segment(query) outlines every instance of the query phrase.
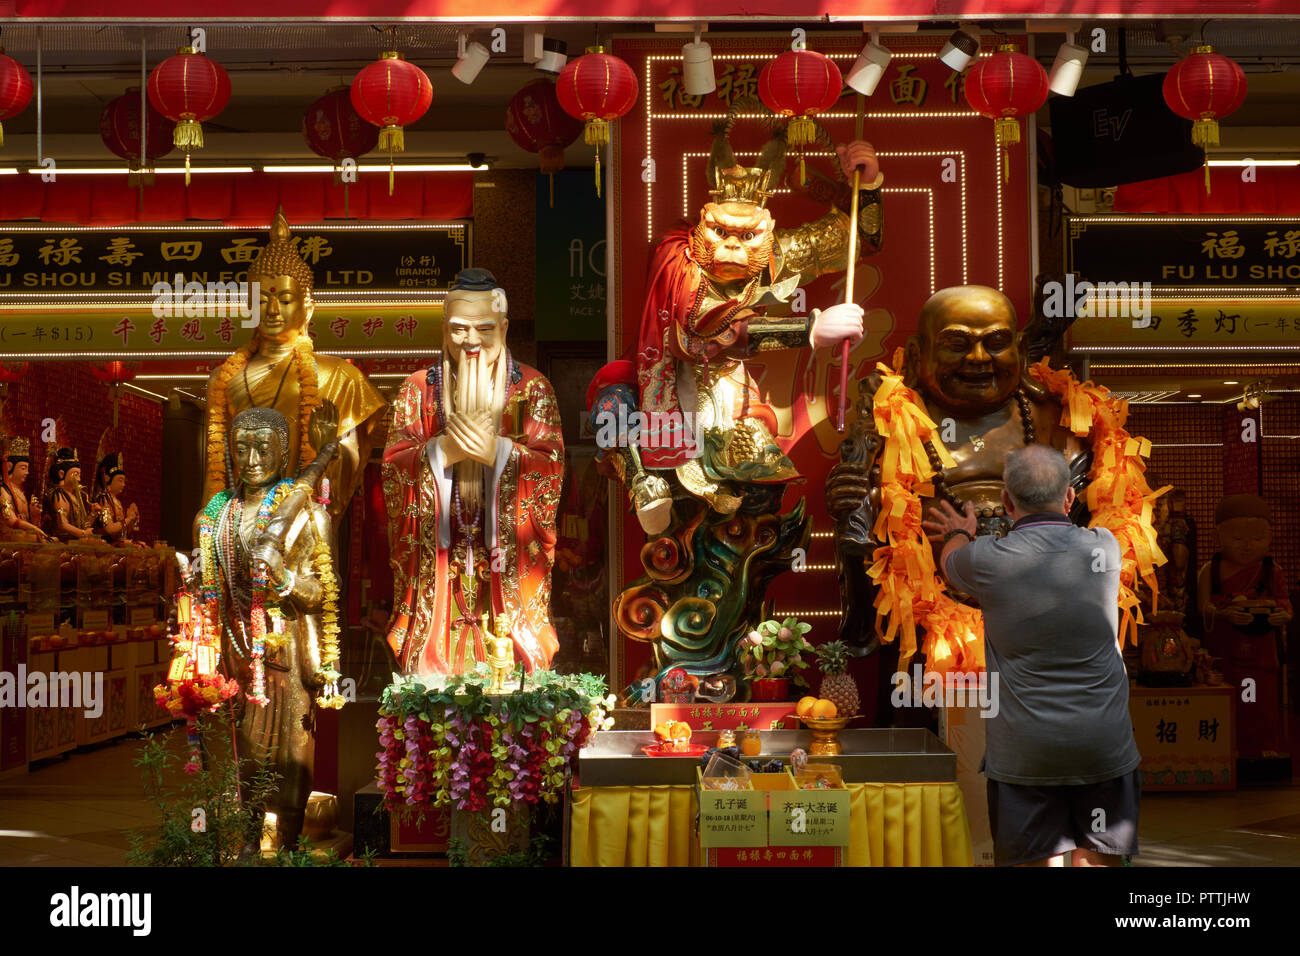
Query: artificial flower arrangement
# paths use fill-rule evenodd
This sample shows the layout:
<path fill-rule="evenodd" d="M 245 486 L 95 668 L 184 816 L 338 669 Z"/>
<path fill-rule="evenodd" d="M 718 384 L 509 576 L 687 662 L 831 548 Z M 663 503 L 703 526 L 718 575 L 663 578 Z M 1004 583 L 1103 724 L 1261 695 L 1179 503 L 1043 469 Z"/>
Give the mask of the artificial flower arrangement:
<path fill-rule="evenodd" d="M 744 676 L 750 680 L 770 678 L 789 678 L 795 685 L 807 687 L 808 683 L 801 671 L 808 666 L 802 655 L 813 650 L 812 646 L 804 637 L 811 629 L 811 625 L 791 617 L 780 621 L 773 619 L 762 622 L 739 643 L 738 658 L 744 668 Z"/>
<path fill-rule="evenodd" d="M 200 741 L 197 721 L 201 714 L 215 712 L 221 704 L 238 694 L 240 686 L 237 681 L 224 678 L 219 672 L 161 683 L 153 688 L 156 702 L 174 718 L 185 717 L 187 724 L 188 742 L 191 748 L 190 758 L 184 768 L 187 773 L 197 773 L 200 768 Z"/>
<path fill-rule="evenodd" d="M 383 694 L 379 709 L 378 781 L 389 807 L 450 807 L 476 813 L 490 807 L 557 802 L 578 751 L 590 741 L 595 731 L 614 726 L 606 712 L 617 703 L 613 695 L 606 696 L 605 679 L 589 674 L 562 675 L 549 671 L 534 672 L 510 695 L 488 696 L 485 691 L 491 679 L 482 665 L 473 673 L 440 677 L 397 676 Z"/>

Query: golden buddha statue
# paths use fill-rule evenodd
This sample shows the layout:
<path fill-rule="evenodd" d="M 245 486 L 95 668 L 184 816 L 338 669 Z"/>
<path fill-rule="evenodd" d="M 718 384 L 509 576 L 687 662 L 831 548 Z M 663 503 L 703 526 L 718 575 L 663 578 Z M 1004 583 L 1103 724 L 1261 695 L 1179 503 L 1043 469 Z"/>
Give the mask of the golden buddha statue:
<path fill-rule="evenodd" d="M 273 773 L 273 785 L 265 795 L 265 804 L 276 811 L 281 846 L 296 848 L 312 788 L 314 757 L 314 720 L 318 707 L 338 708 L 344 702 L 338 694 L 338 588 L 332 568 L 334 543 L 331 520 L 323 507 L 310 498 L 335 447 L 328 407 L 317 412 L 310 424 L 322 453 L 294 479 L 285 466 L 290 448 L 287 419 L 272 408 L 251 408 L 238 413 L 230 425 L 230 448 L 235 462 L 236 486 L 218 493 L 205 506 L 198 534 L 202 560 L 186 577 L 185 585 L 221 650 L 221 664 L 227 676 L 238 681 L 241 689 L 235 703 L 239 779 L 246 789 L 262 770 Z M 256 854 L 264 808 L 246 792 L 242 798 L 250 813 L 242 859 Z M 306 515 L 306 521 L 286 521 L 288 512 Z"/>
<path fill-rule="evenodd" d="M 308 427 L 312 412 L 328 401 L 335 407 L 340 435 L 339 452 L 324 475 L 330 484 L 329 512 L 336 528 L 360 482 L 373 444 L 378 440 L 384 400 L 359 370 L 342 358 L 315 355 L 308 327 L 314 311 L 312 272 L 291 241 L 289 224 L 280 210 L 271 229 L 271 238 L 249 270 L 250 288 L 254 282 L 260 299 L 258 324 L 251 340 L 228 358 L 209 378 L 206 426 L 206 463 L 203 498 L 207 502 L 216 492 L 234 486 L 233 466 L 227 444 L 229 424 L 237 413 L 252 407 L 270 407 L 284 415 L 290 427 L 289 457 L 285 464 L 285 473 L 294 474 L 315 458 Z"/>

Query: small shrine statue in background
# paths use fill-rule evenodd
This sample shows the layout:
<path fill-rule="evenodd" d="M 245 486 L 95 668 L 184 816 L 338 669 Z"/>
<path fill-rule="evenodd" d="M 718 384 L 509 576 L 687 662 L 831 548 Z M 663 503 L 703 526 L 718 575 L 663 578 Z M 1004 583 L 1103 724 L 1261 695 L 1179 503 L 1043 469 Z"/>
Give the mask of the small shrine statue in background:
<path fill-rule="evenodd" d="M 77 541 L 94 538 L 92 527 L 96 510 L 87 499 L 80 482 L 81 468 L 76 451 L 65 447 L 56 450 L 50 461 L 46 498 L 44 505 L 44 525 L 48 534 L 62 541 Z"/>
<path fill-rule="evenodd" d="M 39 504 L 34 497 L 29 498 L 24 486 L 30 470 L 30 440 L 23 437 L 10 437 L 6 442 L 4 456 L 0 463 L 3 467 L 0 483 L 0 536 L 11 539 L 46 540 L 50 537 L 35 523 L 40 520 Z"/>
<path fill-rule="evenodd" d="M 1204 645 L 1211 655 L 1222 660 L 1221 669 L 1227 684 L 1238 690 L 1234 695 L 1238 754 L 1243 757 L 1276 756 L 1280 748 L 1283 720 L 1280 664 L 1285 649 L 1285 626 L 1292 620 L 1292 608 L 1284 569 L 1269 555 L 1272 536 L 1271 513 L 1268 503 L 1255 494 L 1225 495 L 1216 509 L 1215 518 L 1220 548 L 1201 569 L 1198 580 L 1200 607 L 1205 623 Z M 1253 681 L 1254 698 L 1243 701 L 1244 681 Z"/>
<path fill-rule="evenodd" d="M 338 591 L 333 569 L 333 530 L 328 513 L 312 496 L 336 445 L 332 406 L 324 402 L 312 416 L 312 445 L 322 453 L 295 481 L 285 477 L 291 449 L 290 429 L 283 415 L 271 408 L 252 408 L 237 414 L 231 424 L 230 443 L 237 484 L 234 489 L 216 493 L 199 517 L 201 560 L 187 584 L 195 602 L 204 608 L 205 627 L 218 628 L 222 666 L 227 676 L 238 681 L 236 742 L 241 782 L 246 792 L 255 773 L 270 768 L 276 783 L 266 802 L 276 813 L 281 847 L 296 847 L 312 787 L 314 752 L 314 706 L 337 707 L 343 702 L 334 683 L 338 680 Z M 254 854 L 259 846 L 264 807 L 250 803 L 244 858 Z"/>
<path fill-rule="evenodd" d="M 231 355 L 209 378 L 207 395 L 206 456 L 203 501 L 225 488 L 233 487 L 233 462 L 227 446 L 229 424 L 235 414 L 251 407 L 271 407 L 283 414 L 291 430 L 285 473 L 294 475 L 315 457 L 308 426 L 312 412 L 326 400 L 335 406 L 340 433 L 339 452 L 326 472 L 330 490 L 329 511 L 337 527 L 363 477 L 364 468 L 380 430 L 384 400 L 359 369 L 343 359 L 314 353 L 309 327 L 314 311 L 312 270 L 299 254 L 290 235 L 289 225 L 281 210 L 276 216 L 269 240 L 249 269 L 248 283 L 258 283 L 258 323 L 250 341 Z"/>
<path fill-rule="evenodd" d="M 132 535 L 139 527 L 139 515 L 137 505 L 133 502 L 128 506 L 123 506 L 120 497 L 126 486 L 125 455 L 119 451 L 103 456 L 97 466 L 92 500 L 100 509 L 96 517 L 96 527 L 100 535 L 108 542 L 118 544 L 133 544 Z"/>
<path fill-rule="evenodd" d="M 388 641 L 405 673 L 459 675 L 487 659 L 489 637 L 480 624 L 481 615 L 509 619 L 516 655 L 529 671 L 549 667 L 559 645 L 550 618 L 550 588 L 565 453 L 558 407 L 551 385 L 539 372 L 514 360 L 506 346 L 508 312 L 506 295 L 488 270 L 467 268 L 456 276 L 444 304 L 443 349 L 440 361 L 406 379 L 397 398 L 382 470 L 395 589 Z"/>

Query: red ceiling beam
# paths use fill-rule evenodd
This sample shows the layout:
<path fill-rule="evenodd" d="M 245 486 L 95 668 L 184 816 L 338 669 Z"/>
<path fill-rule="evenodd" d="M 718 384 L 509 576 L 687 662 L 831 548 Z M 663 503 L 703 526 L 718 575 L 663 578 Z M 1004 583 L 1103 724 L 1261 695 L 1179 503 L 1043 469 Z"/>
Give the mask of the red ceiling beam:
<path fill-rule="evenodd" d="M 216 16 L 210 0 L 0 0 L 0 16 L 11 4 L 20 18 L 77 19 L 100 21 L 144 19 L 199 22 L 248 21 L 271 19 L 310 21 L 332 20 L 393 21 L 405 19 L 506 22 L 528 20 L 744 20 L 767 19 L 780 21 L 873 20 L 983 20 L 1013 18 L 1154 18 L 1177 17 L 1200 18 L 1279 17 L 1300 15 L 1300 0 L 878 0 L 866 6 L 861 0 L 510 0 L 497 5 L 479 0 L 313 0 L 281 0 L 274 5 L 272 18 L 265 0 L 224 0 Z"/>

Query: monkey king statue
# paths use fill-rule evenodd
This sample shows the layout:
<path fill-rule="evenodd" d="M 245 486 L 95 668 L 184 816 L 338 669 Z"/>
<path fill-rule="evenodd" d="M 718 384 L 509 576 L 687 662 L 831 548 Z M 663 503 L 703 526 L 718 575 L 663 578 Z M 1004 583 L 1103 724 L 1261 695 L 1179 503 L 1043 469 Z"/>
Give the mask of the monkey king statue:
<path fill-rule="evenodd" d="M 295 474 L 315 457 L 308 426 L 312 412 L 327 400 L 335 405 L 341 437 L 338 454 L 325 474 L 330 483 L 329 511 L 337 526 L 363 476 L 364 468 L 379 430 L 384 400 L 361 372 L 342 358 L 315 354 L 308 328 L 314 311 L 312 271 L 297 251 L 282 211 L 277 213 L 269 240 L 248 272 L 249 284 L 257 282 L 261 302 L 249 304 L 259 309 L 259 323 L 250 341 L 230 356 L 209 378 L 206 426 L 206 466 L 202 500 L 207 501 L 218 491 L 233 486 L 233 461 L 227 445 L 229 423 L 235 414 L 250 407 L 271 407 L 283 414 L 291 429 L 285 473 Z"/>
<path fill-rule="evenodd" d="M 488 660 L 488 641 L 504 615 L 519 659 L 528 671 L 548 667 L 559 645 L 548 614 L 564 456 L 558 406 L 549 382 L 538 371 L 514 360 L 506 346 L 507 299 L 489 270 L 466 268 L 458 274 L 445 300 L 442 359 L 406 379 L 395 402 L 393 422 L 384 456 L 383 475 L 395 593 L 388 640 L 404 673 L 461 674 Z"/>
<path fill-rule="evenodd" d="M 648 541 L 641 553 L 646 576 L 632 583 L 615 601 L 616 624 L 627 637 L 653 643 L 657 673 L 679 666 L 702 677 L 734 669 L 736 641 L 757 623 L 767 582 L 790 565 L 793 549 L 805 543 L 808 528 L 802 501 L 787 515 L 777 514 L 787 483 L 799 476 L 774 438 L 775 416 L 762 405 L 745 358 L 770 349 L 834 346 L 862 338 L 862 306 L 842 303 L 807 315 L 791 315 L 794 292 L 821 275 L 846 269 L 852 229 L 858 230 L 860 251 L 876 251 L 882 240 L 881 189 L 883 182 L 871 144 L 859 140 L 837 149 L 842 173 L 864 170 L 858 223 L 836 207 L 815 222 L 778 230 L 766 201 L 783 181 L 786 145 L 783 129 L 761 150 L 756 167 L 740 167 L 729 144 L 730 121 L 717 127 L 707 171 L 713 200 L 703 206 L 696 224 L 680 223 L 659 242 L 651 261 L 634 356 L 604 367 L 588 389 L 588 404 L 606 472 L 624 483 Z M 837 207 L 850 208 L 847 186 L 835 198 Z M 630 420 L 646 421 L 638 430 L 618 426 Z"/>

